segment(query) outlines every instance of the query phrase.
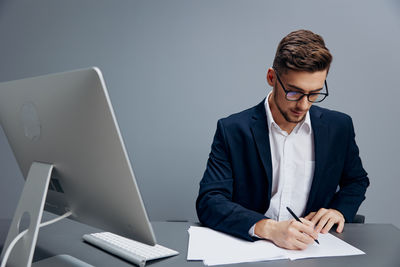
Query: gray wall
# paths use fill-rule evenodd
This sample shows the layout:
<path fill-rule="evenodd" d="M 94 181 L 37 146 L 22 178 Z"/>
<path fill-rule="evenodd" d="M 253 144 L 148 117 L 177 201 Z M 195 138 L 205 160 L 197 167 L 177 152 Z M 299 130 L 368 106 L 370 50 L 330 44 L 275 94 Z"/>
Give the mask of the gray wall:
<path fill-rule="evenodd" d="M 231 0 L 195 1 L 169 1 L 43 0 L 2 0 L 0 6 L 0 81 L 68 70 L 95 65 L 102 68 L 119 123 L 151 220 L 180 219 L 197 220 L 194 205 L 200 179 L 204 171 L 217 119 L 259 103 L 270 89 L 265 83 L 265 70 L 271 65 L 277 44 L 284 35 L 295 29 L 306 28 L 321 34 L 335 57 L 328 79 L 331 95 L 322 105 L 348 113 L 353 117 L 362 160 L 372 182 L 360 211 L 367 216 L 367 222 L 393 223 L 400 227 L 399 194 L 400 179 L 398 171 L 400 145 L 398 139 L 400 113 L 397 104 L 400 99 L 399 81 L 400 41 L 400 2 L 395 0 L 377 1 L 350 1 L 346 0 L 312 1 L 235 1 Z M 12 217 L 23 183 L 22 178 L 3 133 L 0 131 L 0 213 L 2 217 Z"/>

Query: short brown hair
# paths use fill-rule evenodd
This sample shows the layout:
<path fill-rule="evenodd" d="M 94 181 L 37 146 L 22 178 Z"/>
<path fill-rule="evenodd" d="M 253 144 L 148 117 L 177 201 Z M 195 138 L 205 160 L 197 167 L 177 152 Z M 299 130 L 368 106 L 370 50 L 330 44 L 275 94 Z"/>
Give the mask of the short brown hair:
<path fill-rule="evenodd" d="M 290 33 L 282 39 L 278 46 L 273 64 L 273 68 L 280 73 L 285 73 L 289 70 L 306 71 L 310 72 L 321 71 L 327 69 L 328 71 L 332 60 L 332 56 L 327 48 L 323 39 L 321 36 L 310 31 L 301 29 Z"/>

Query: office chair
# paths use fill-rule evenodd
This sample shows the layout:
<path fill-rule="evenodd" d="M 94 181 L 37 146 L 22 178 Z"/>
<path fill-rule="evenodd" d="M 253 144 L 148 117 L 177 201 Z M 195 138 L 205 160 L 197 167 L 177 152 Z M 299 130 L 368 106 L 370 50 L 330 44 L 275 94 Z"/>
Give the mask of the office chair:
<path fill-rule="evenodd" d="M 365 216 L 360 214 L 356 214 L 354 218 L 352 223 L 357 223 L 364 224 L 365 222 Z"/>

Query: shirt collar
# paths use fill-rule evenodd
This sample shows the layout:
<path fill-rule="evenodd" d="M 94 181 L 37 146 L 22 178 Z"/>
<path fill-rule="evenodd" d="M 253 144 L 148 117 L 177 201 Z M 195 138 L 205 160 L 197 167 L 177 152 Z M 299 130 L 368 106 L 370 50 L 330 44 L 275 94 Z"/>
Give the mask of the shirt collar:
<path fill-rule="evenodd" d="M 297 124 L 293 131 L 296 134 L 301 130 L 305 131 L 306 134 L 311 134 L 311 129 L 312 131 L 311 125 L 311 121 L 309 113 L 309 111 L 307 111 L 306 115 L 304 120 Z M 274 121 L 270 108 L 268 101 L 269 98 L 272 92 L 271 90 L 267 96 L 265 100 L 265 106 L 267 118 L 267 123 L 269 132 L 271 132 L 272 127 L 276 127 L 280 129 L 279 125 Z"/>

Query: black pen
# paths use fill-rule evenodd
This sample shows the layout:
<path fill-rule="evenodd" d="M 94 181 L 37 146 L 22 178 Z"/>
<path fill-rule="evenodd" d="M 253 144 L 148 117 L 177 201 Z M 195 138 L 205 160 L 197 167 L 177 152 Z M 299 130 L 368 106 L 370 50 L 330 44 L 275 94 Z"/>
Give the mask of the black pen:
<path fill-rule="evenodd" d="M 289 207 L 286 207 L 289 212 L 296 220 L 297 221 L 303 223 L 301 221 Z M 318 244 L 319 244 L 319 241 L 316 239 L 313 240 Z"/>

